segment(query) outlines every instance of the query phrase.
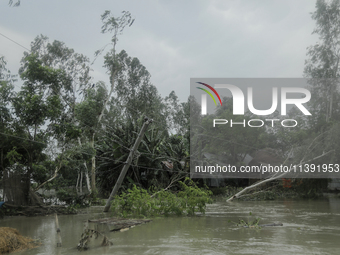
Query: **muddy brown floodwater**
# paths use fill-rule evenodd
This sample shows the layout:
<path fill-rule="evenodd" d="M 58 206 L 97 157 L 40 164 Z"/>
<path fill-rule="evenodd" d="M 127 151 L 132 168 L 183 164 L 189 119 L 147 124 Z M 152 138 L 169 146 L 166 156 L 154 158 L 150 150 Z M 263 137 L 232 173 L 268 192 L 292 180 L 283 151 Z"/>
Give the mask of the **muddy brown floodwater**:
<path fill-rule="evenodd" d="M 31 250 L 15 253 L 16 255 L 55 254 L 93 254 L 97 255 L 108 254 L 201 254 L 326 254 L 340 254 L 340 199 L 335 197 L 322 200 L 239 202 L 226 203 L 224 199 L 208 206 L 205 216 L 190 217 L 174 217 L 153 219 L 151 223 L 137 226 L 125 232 L 109 232 L 108 237 L 114 242 L 113 246 L 107 247 L 100 247 L 98 241 L 93 241 L 91 249 L 80 253 L 76 248 L 84 226 L 84 220 L 107 217 L 100 207 L 93 207 L 82 211 L 83 214 L 59 216 L 59 221 L 62 238 L 62 247 L 57 247 L 57 240 L 54 216 L 32 217 L 10 217 L 0 220 L 0 226 L 12 227 L 18 229 L 22 235 L 41 240 L 42 246 Z M 267 227 L 260 229 L 239 228 L 228 220 L 236 222 L 240 219 L 248 220 L 248 217 L 252 218 L 257 217 L 261 218 L 260 224 L 283 222 L 283 227 Z M 252 216 L 248 215 L 252 211 Z"/>

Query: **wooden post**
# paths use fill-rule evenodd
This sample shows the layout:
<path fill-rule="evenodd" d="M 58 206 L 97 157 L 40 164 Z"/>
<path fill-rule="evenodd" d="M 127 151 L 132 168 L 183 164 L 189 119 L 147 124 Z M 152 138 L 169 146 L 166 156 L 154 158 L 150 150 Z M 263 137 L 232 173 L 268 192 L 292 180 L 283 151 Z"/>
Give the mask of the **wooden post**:
<path fill-rule="evenodd" d="M 56 225 L 57 231 L 56 229 L 57 233 L 57 237 L 58 239 L 57 243 L 57 247 L 61 247 L 62 245 L 61 235 L 60 231 L 61 233 L 59 226 L 58 218 L 57 214 L 55 214 L 56 218 Z"/>
<path fill-rule="evenodd" d="M 104 211 L 104 212 L 108 212 L 110 208 L 111 204 L 111 202 L 121 186 L 122 183 L 124 179 L 128 169 L 132 161 L 134 153 L 137 150 L 140 143 L 148 126 L 152 121 L 152 119 L 145 118 L 145 121 L 139 134 L 135 142 L 135 143 L 130 151 L 127 161 L 123 164 L 125 164 L 121 172 L 115 185 L 105 206 Z"/>

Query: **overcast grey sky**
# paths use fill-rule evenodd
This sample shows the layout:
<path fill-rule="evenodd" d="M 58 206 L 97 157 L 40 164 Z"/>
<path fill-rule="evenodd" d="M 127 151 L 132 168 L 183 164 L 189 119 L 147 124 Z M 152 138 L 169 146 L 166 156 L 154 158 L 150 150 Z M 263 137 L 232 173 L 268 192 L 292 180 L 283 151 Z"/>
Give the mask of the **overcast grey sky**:
<path fill-rule="evenodd" d="M 36 0 L 32 1 L 22 0 L 19 8 L 8 7 L 8 0 L 0 0 L 0 32 L 26 47 L 30 49 L 30 43 L 39 33 L 48 36 L 50 41 L 57 40 L 62 41 L 77 52 L 82 53 L 93 59 L 94 51 L 109 43 L 111 35 L 100 33 L 101 24 L 100 15 L 106 10 L 111 10 L 114 16 L 119 16 L 123 10 L 129 11 L 136 20 L 132 26 L 126 28 L 117 45 L 118 50 L 125 49 L 130 56 L 138 58 L 151 74 L 151 80 L 163 97 L 175 90 L 181 101 L 186 101 L 190 91 L 190 78 L 204 77 L 208 78 L 231 77 L 236 78 L 277 77 L 293 78 L 302 76 L 307 47 L 317 42 L 317 36 L 312 34 L 315 24 L 310 15 L 315 9 L 315 0 L 217 0 L 206 1 L 194 0 L 128 0 L 124 1 L 110 0 L 87 1 L 81 0 Z M 4 55 L 12 72 L 17 73 L 24 49 L 0 35 L 0 54 Z M 93 66 L 94 81 L 102 80 L 109 84 L 109 78 L 102 66 L 104 58 L 100 57 Z"/>

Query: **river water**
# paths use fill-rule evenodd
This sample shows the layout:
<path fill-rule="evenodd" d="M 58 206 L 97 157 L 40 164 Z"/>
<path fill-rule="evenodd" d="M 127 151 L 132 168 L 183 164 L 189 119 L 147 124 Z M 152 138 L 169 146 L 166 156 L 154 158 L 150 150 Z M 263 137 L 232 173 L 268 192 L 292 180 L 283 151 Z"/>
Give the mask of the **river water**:
<path fill-rule="evenodd" d="M 149 223 L 137 226 L 125 232 L 109 232 L 108 237 L 114 242 L 113 246 L 105 247 L 99 246 L 99 240 L 94 240 L 91 244 L 91 249 L 80 253 L 97 255 L 110 254 L 227 254 L 340 254 L 340 199 L 336 197 L 322 200 L 280 201 L 233 202 L 228 203 L 223 200 L 208 205 L 206 214 L 195 217 L 180 217 L 158 218 Z M 10 217 L 0 220 L 0 226 L 12 227 L 18 229 L 21 234 L 41 241 L 42 245 L 36 249 L 14 253 L 18 255 L 25 254 L 78 254 L 79 252 L 76 248 L 83 230 L 85 220 L 107 217 L 109 215 L 101 213 L 102 207 L 92 207 L 77 215 L 59 215 L 59 221 L 62 238 L 62 247 L 57 247 L 57 240 L 54 216 L 33 217 Z M 236 222 L 240 219 L 246 220 L 261 217 L 260 224 L 283 222 L 283 226 L 273 227 L 265 227 L 258 229 L 238 227 L 229 220 Z"/>

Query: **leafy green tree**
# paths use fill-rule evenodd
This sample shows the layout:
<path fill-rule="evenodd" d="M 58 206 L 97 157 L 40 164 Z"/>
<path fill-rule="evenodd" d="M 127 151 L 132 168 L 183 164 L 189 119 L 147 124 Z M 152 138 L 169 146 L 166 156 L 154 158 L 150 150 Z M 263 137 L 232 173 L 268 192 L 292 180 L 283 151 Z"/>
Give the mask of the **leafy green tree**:
<path fill-rule="evenodd" d="M 15 95 L 13 82 L 14 82 L 15 77 L 12 76 L 10 72 L 6 67 L 6 62 L 4 57 L 0 57 L 0 138 L 1 136 L 0 143 L 0 163 L 1 167 L 0 169 L 1 173 L 3 172 L 9 162 L 6 159 L 6 154 L 10 151 L 12 147 L 11 142 L 11 136 L 5 135 L 13 132 L 11 130 L 11 125 L 13 120 L 11 109 L 11 105 L 12 99 Z"/>
<path fill-rule="evenodd" d="M 102 83 L 99 84 L 97 96 L 106 96 L 101 98 L 103 100 L 98 104 L 100 105 L 96 104 L 95 110 L 99 113 L 95 115 L 96 119 L 92 117 L 90 122 L 88 126 L 91 130 L 90 131 L 89 143 L 92 148 L 93 152 L 95 151 L 95 144 L 96 136 L 100 129 L 100 125 L 103 117 L 107 110 L 108 103 L 110 102 L 114 89 L 115 81 L 117 72 L 119 71 L 120 67 L 117 63 L 116 54 L 116 45 L 118 40 L 118 36 L 122 33 L 124 29 L 127 25 L 131 26 L 133 22 L 130 12 L 123 11 L 123 15 L 117 18 L 112 16 L 110 11 L 105 11 L 101 17 L 103 24 L 102 29 L 102 33 L 113 33 L 110 45 L 112 46 L 108 53 L 105 56 L 105 65 L 108 69 L 111 78 L 110 81 L 111 83 L 109 88 L 106 88 L 104 84 Z M 96 186 L 96 157 L 94 152 L 91 159 L 91 188 L 93 192 L 97 193 Z M 80 105 L 77 110 L 79 118 L 81 116 L 80 112 L 84 112 L 84 109 L 90 105 L 94 101 L 85 93 L 85 102 Z M 95 52 L 95 56 L 98 57 L 105 49 L 107 45 L 106 44 L 103 48 Z M 84 124 L 85 119 L 81 122 Z"/>
<path fill-rule="evenodd" d="M 317 23 L 313 33 L 319 35 L 319 41 L 314 45 L 309 47 L 307 51 L 308 58 L 305 64 L 304 75 L 309 79 L 310 89 L 312 94 L 312 98 L 309 105 L 311 109 L 312 115 L 308 119 L 306 128 L 309 138 L 309 142 L 317 142 L 318 146 L 313 146 L 313 150 L 308 153 L 310 158 L 325 151 L 334 149 L 334 153 L 320 159 L 330 163 L 334 163 L 334 155 L 337 155 L 337 146 L 333 143 L 328 142 L 339 139 L 336 131 L 340 118 L 340 103 L 339 82 L 340 74 L 339 70 L 340 54 L 340 0 L 334 0 L 328 1 L 324 0 L 316 0 L 316 9 L 311 18 Z M 302 157 L 306 157 L 305 153 L 301 152 Z M 331 143 L 334 148 L 328 147 Z M 302 148 L 311 147 L 307 145 Z"/>
<path fill-rule="evenodd" d="M 19 154 L 17 162 L 21 164 L 22 172 L 29 191 L 31 183 L 31 178 L 39 176 L 38 171 L 46 170 L 42 163 L 48 158 L 43 151 L 46 147 L 46 144 L 50 135 L 47 128 L 44 126 L 54 123 L 58 120 L 63 108 L 62 104 L 59 97 L 59 92 L 62 84 L 66 78 L 65 73 L 61 70 L 56 70 L 49 67 L 42 66 L 40 61 L 35 54 L 25 56 L 24 67 L 21 71 L 21 78 L 25 81 L 20 91 L 12 99 L 14 122 L 11 127 L 15 129 L 16 135 L 27 139 L 11 151 Z"/>
<path fill-rule="evenodd" d="M 75 109 L 77 102 L 83 93 L 90 87 L 89 83 L 90 79 L 89 73 L 90 69 L 89 64 L 89 59 L 81 54 L 76 53 L 73 49 L 68 48 L 64 43 L 57 41 L 50 43 L 47 37 L 40 35 L 31 43 L 31 53 L 25 52 L 22 61 L 22 66 L 19 71 L 22 77 L 25 81 L 25 85 L 20 93 L 14 104 L 18 113 L 23 121 L 30 122 L 34 121 L 34 123 L 29 123 L 37 130 L 42 131 L 41 127 L 48 127 L 43 131 L 47 142 L 49 136 L 58 142 L 59 153 L 63 154 L 67 150 L 72 149 L 76 140 L 80 137 L 81 131 L 75 118 Z M 50 181 L 54 179 L 61 167 L 62 158 L 53 155 L 52 160 L 57 160 L 53 178 L 45 177 Z M 32 131 L 33 134 L 37 133 Z"/>
<path fill-rule="evenodd" d="M 178 134 L 184 135 L 189 129 L 188 124 L 188 120 L 190 116 L 187 115 L 185 111 L 187 106 L 187 103 L 180 103 L 180 102 L 174 90 L 165 99 L 167 119 L 169 128 L 171 130 Z"/>
<path fill-rule="evenodd" d="M 119 115 L 120 119 L 124 119 L 129 118 L 136 121 L 141 115 L 145 115 L 161 125 L 167 126 L 165 114 L 166 109 L 162 99 L 155 86 L 150 83 L 150 74 L 137 58 L 132 58 L 123 50 L 116 56 L 119 69 L 116 76 L 116 83 L 113 103 L 115 108 L 119 109 Z M 105 58 L 105 63 L 108 69 L 111 67 L 110 60 L 107 55 Z"/>
<path fill-rule="evenodd" d="M 319 119 L 311 118 L 314 123 L 323 117 L 326 123 L 333 118 L 340 119 L 340 106 L 339 83 L 338 78 L 340 77 L 339 73 L 340 49 L 340 32 L 339 28 L 340 24 L 340 0 L 334 0 L 330 1 L 322 0 L 317 0 L 316 5 L 316 10 L 312 15 L 312 19 L 316 20 L 316 27 L 313 32 L 314 33 L 319 35 L 319 42 L 308 48 L 307 54 L 309 58 L 306 60 L 304 73 L 307 78 L 310 78 L 311 90 L 313 96 L 313 100 L 311 104 L 314 114 Z"/>
<path fill-rule="evenodd" d="M 65 77 L 63 72 L 59 70 L 55 70 L 48 67 L 43 67 L 35 54 L 25 56 L 25 70 L 23 69 L 21 73 L 21 78 L 25 81 L 19 92 L 14 93 L 10 74 L 5 70 L 3 58 L 1 64 L 1 115 L 1 135 L 7 143 L 1 146 L 1 159 L 2 171 L 6 171 L 6 176 L 13 173 L 21 175 L 24 186 L 20 203 L 25 204 L 31 203 L 32 196 L 30 192 L 31 180 L 35 178 L 39 180 L 40 172 L 47 172 L 42 163 L 47 159 L 47 155 L 43 152 L 46 147 L 47 140 L 49 136 L 45 125 L 54 122 L 58 117 L 62 109 L 58 95 L 60 88 L 59 80 L 62 83 Z"/>

